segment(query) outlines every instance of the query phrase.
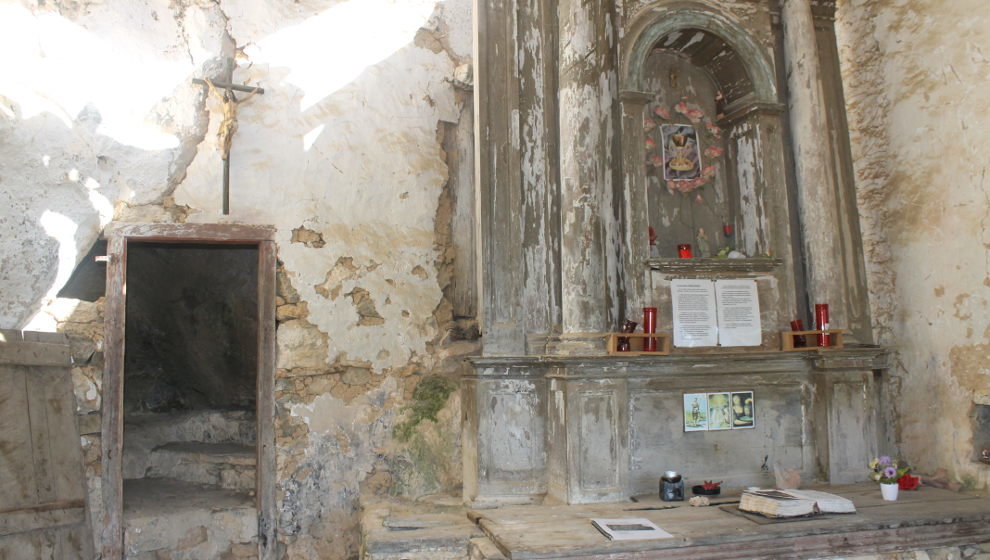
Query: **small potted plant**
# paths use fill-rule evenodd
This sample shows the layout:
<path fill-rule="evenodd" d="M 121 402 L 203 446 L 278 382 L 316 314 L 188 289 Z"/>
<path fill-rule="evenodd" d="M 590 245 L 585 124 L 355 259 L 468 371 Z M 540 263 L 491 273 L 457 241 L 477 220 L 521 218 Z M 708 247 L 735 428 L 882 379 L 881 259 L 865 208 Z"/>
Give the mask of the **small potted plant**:
<path fill-rule="evenodd" d="M 694 495 L 705 495 L 707 496 L 720 494 L 720 486 L 722 481 L 717 482 L 711 481 L 705 481 L 700 485 L 696 485 L 691 488 Z"/>
<path fill-rule="evenodd" d="M 869 464 L 869 478 L 880 483 L 883 499 L 887 501 L 896 501 L 899 487 L 898 481 L 911 470 L 908 464 L 902 460 L 886 456 L 882 456 L 872 460 Z"/>

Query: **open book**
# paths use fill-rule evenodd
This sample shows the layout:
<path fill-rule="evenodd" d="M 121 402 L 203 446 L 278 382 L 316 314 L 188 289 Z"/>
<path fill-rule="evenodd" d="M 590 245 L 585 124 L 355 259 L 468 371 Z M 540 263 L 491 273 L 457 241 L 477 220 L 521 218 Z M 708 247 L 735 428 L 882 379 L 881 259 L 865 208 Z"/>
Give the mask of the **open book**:
<path fill-rule="evenodd" d="M 590 521 L 594 527 L 610 540 L 641 540 L 673 538 L 671 534 L 661 529 L 648 519 L 642 518 L 615 518 L 611 519 L 595 518 Z"/>
<path fill-rule="evenodd" d="M 856 509 L 852 501 L 837 495 L 821 491 L 788 489 L 784 490 L 772 490 L 755 490 L 743 492 L 740 502 L 739 510 L 756 513 L 769 517 L 796 517 L 821 513 L 855 513 Z"/>

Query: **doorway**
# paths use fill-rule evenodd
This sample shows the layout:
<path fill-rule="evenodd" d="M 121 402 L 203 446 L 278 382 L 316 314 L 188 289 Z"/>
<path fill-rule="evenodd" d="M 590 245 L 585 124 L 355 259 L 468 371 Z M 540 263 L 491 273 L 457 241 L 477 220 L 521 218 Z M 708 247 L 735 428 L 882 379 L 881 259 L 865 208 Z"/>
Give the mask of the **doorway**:
<path fill-rule="evenodd" d="M 201 547 L 207 555 L 256 537 L 260 559 L 271 558 L 274 552 L 274 446 L 273 415 L 275 262 L 273 228 L 260 226 L 159 224 L 119 226 L 108 233 L 108 253 L 103 427 L 104 559 L 151 551 L 169 537 L 157 536 L 158 542 L 141 542 L 142 535 L 173 533 L 178 540 Z"/>

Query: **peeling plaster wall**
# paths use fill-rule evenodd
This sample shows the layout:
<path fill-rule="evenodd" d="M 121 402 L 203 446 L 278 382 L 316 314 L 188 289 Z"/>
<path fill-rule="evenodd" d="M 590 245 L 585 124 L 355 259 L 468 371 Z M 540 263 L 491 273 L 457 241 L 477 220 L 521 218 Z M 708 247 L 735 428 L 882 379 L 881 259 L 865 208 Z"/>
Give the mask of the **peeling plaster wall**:
<path fill-rule="evenodd" d="M 987 77 L 990 66 L 990 15 L 983 0 L 930 2 L 839 0 L 837 23 L 868 272 L 874 329 L 881 343 L 896 346 L 898 357 L 891 388 L 898 422 L 897 447 L 924 473 L 943 466 L 964 485 L 990 487 L 990 469 L 974 461 L 972 413 L 974 397 L 990 394 L 990 326 L 987 319 L 990 302 L 990 182 L 987 177 L 986 146 L 990 144 L 990 119 L 985 112 L 990 100 Z"/>
<path fill-rule="evenodd" d="M 52 330 L 87 324 L 74 339 L 77 353 L 91 352 L 102 337 L 100 307 L 54 297 L 105 225 L 112 221 L 271 224 L 277 228 L 278 259 L 277 404 L 279 539 L 289 558 L 345 558 L 357 554 L 356 507 L 362 481 L 376 490 L 416 494 L 459 490 L 459 393 L 453 394 L 436 422 L 425 421 L 407 445 L 395 442 L 391 431 L 419 380 L 426 374 L 454 375 L 459 359 L 478 350 L 473 340 L 455 340 L 450 332 L 478 332 L 454 317 L 444 291 L 451 278 L 450 215 L 451 186 L 441 130 L 459 124 L 468 97 L 453 88 L 454 68 L 471 60 L 471 0 L 281 0 L 276 2 L 83 0 L 0 5 L 0 46 L 7 54 L 0 67 L 0 209 L 0 327 Z M 234 81 L 266 88 L 237 106 L 238 128 L 231 153 L 231 214 L 220 216 L 222 164 L 216 132 L 221 121 L 220 103 L 190 79 L 220 76 L 223 58 L 237 54 Z M 96 367 L 75 368 L 81 415 L 99 407 L 100 376 Z M 86 436 L 92 504 L 99 505 L 99 438 Z M 470 123 L 455 138 L 470 138 Z"/>

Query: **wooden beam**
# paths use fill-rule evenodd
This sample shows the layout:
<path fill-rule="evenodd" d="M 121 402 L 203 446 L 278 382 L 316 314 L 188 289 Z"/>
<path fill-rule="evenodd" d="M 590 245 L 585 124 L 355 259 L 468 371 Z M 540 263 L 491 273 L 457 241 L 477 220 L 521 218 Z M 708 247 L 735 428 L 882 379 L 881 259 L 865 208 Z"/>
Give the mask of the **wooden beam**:
<path fill-rule="evenodd" d="M 276 408 L 274 398 L 274 384 L 276 359 L 275 342 L 276 249 L 274 241 L 264 241 L 259 244 L 257 300 L 258 334 L 257 391 L 257 470 L 257 494 L 259 560 L 274 560 L 276 556 L 276 527 L 277 519 L 275 481 L 276 468 L 275 441 Z"/>
<path fill-rule="evenodd" d="M 109 237 L 118 235 L 134 241 L 180 243 L 213 243 L 217 244 L 234 243 L 252 244 L 274 239 L 275 231 L 274 226 L 234 224 L 113 224 L 108 227 L 105 235 Z"/>
<path fill-rule="evenodd" d="M 122 461 L 123 427 L 123 391 L 127 240 L 125 236 L 118 233 L 109 238 L 107 250 L 109 259 L 106 278 L 105 323 L 105 362 L 103 384 L 102 457 L 103 530 L 101 547 L 103 560 L 121 560 L 123 547 L 123 484 Z"/>

